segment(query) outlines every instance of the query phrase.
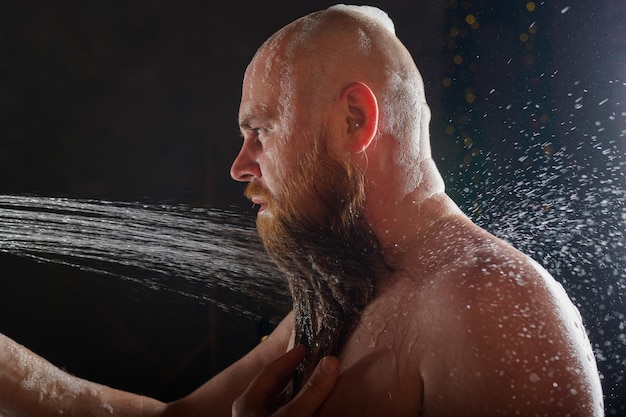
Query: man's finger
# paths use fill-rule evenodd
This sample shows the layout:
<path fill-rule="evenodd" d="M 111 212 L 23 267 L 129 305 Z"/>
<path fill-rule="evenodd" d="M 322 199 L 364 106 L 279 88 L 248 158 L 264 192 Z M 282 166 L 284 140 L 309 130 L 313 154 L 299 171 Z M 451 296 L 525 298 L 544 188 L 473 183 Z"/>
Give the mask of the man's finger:
<path fill-rule="evenodd" d="M 276 399 L 292 376 L 294 369 L 301 363 L 304 358 L 306 351 L 303 345 L 298 345 L 288 352 L 272 362 L 252 381 L 246 390 L 233 404 L 233 415 L 241 415 L 237 412 L 244 410 L 248 410 L 252 407 L 259 407 L 268 410 L 274 406 Z"/>
<path fill-rule="evenodd" d="M 293 400 L 278 411 L 272 417 L 309 416 L 313 415 L 326 399 L 332 390 L 339 374 L 340 365 L 337 359 L 333 357 L 325 357 L 319 363 L 307 382 Z"/>

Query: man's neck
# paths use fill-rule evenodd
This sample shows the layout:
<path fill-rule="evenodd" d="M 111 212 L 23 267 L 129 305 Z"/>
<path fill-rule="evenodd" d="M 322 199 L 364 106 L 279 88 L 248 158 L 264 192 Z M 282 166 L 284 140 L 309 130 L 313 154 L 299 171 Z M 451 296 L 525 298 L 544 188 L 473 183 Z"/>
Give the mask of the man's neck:
<path fill-rule="evenodd" d="M 422 169 L 423 175 L 421 183 L 411 191 L 403 194 L 395 190 L 393 186 L 381 187 L 375 185 L 371 188 L 366 201 L 364 213 L 365 218 L 381 243 L 384 253 L 385 261 L 391 266 L 402 267 L 404 254 L 418 249 L 423 242 L 424 236 L 440 222 L 452 216 L 463 216 L 462 212 L 449 196 L 445 194 L 443 182 L 432 160 L 422 161 L 418 169 Z M 382 184 L 393 184 L 389 181 Z"/>

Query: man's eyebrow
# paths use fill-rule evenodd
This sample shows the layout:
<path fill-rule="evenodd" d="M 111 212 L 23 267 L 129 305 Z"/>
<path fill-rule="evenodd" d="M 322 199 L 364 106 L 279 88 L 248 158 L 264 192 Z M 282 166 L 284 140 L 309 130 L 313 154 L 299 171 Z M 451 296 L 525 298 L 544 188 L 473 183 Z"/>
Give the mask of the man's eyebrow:
<path fill-rule="evenodd" d="M 247 118 L 240 119 L 238 123 L 240 130 L 250 129 L 251 128 L 251 124 L 250 120 L 253 119 L 250 117 L 245 117 Z"/>
<path fill-rule="evenodd" d="M 251 125 L 259 124 L 263 123 L 272 118 L 273 113 L 266 105 L 262 105 L 249 110 L 240 116 L 238 124 L 240 129 L 241 130 L 251 129 Z"/>
<path fill-rule="evenodd" d="M 250 117 L 243 119 L 238 122 L 239 130 L 239 135 L 244 138 L 246 130 L 247 132 L 251 131 L 253 129 L 251 125 L 252 122 Z"/>

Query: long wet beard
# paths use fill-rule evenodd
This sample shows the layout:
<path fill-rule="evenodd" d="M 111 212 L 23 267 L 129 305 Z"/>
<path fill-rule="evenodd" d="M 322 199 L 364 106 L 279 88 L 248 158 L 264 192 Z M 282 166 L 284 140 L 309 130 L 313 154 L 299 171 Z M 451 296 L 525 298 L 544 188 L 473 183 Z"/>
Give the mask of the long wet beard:
<path fill-rule="evenodd" d="M 292 395 L 297 393 L 321 358 L 327 355 L 337 355 L 358 321 L 361 312 L 374 296 L 374 283 L 377 276 L 386 269 L 379 241 L 360 215 L 365 194 L 363 174 L 358 168 L 330 156 L 325 149 L 319 149 L 327 142 L 321 138 L 309 153 L 299 155 L 299 164 L 291 180 L 286 182 L 281 193 L 269 205 L 269 216 L 259 216 L 257 226 L 267 252 L 287 277 L 292 297 L 295 320 L 295 343 L 307 346 L 307 355 L 294 376 Z M 251 183 L 246 195 L 262 195 L 272 199 L 258 184 Z"/>

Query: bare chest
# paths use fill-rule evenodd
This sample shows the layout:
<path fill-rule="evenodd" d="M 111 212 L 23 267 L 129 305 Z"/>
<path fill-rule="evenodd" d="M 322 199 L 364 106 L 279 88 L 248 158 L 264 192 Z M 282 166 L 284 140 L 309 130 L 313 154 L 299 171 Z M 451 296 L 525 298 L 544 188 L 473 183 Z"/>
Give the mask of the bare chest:
<path fill-rule="evenodd" d="M 379 298 L 363 312 L 361 321 L 347 342 L 339 358 L 342 365 L 342 372 L 333 393 L 319 413 L 320 416 L 403 416 L 418 416 L 422 400 L 422 385 L 419 373 L 419 350 L 417 345 L 419 328 L 414 318 L 416 298 L 405 292 L 389 291 Z"/>

